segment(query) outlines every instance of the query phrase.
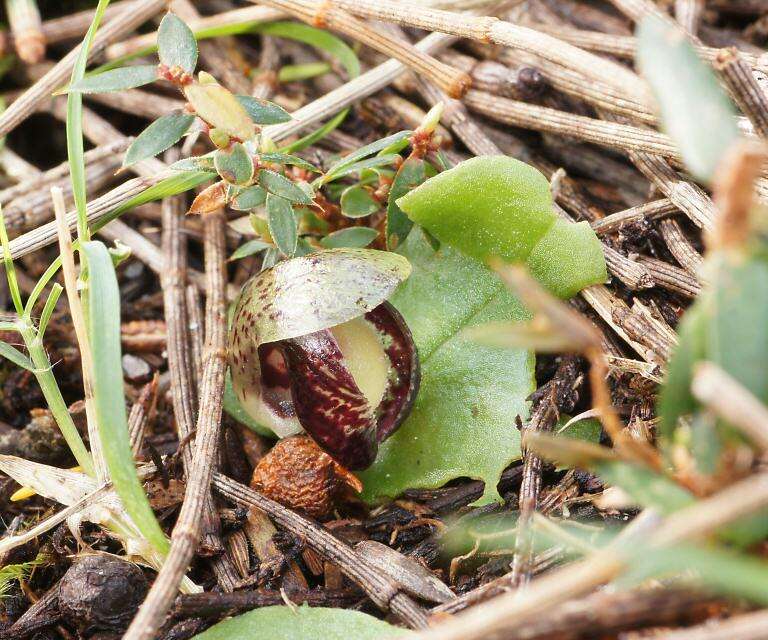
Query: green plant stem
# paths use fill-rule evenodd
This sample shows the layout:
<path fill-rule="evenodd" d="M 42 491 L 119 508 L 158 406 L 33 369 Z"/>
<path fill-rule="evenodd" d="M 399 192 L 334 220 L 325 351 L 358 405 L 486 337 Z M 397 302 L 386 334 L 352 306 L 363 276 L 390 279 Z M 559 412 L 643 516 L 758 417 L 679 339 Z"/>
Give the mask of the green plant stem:
<path fill-rule="evenodd" d="M 83 472 L 92 477 L 95 475 L 92 459 L 76 427 L 53 374 L 51 365 L 41 339 L 31 324 L 22 318 L 18 323 L 18 328 L 27 348 L 30 357 L 35 367 L 35 375 L 49 408 L 55 419 L 64 438 Z"/>

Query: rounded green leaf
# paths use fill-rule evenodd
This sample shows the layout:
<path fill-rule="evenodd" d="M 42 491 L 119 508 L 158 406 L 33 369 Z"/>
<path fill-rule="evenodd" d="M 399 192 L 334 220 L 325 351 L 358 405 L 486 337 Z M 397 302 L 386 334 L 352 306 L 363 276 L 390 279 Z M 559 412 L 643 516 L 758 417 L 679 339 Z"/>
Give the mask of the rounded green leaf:
<path fill-rule="evenodd" d="M 493 321 L 525 321 L 530 315 L 506 288 L 498 277 L 478 262 L 445 245 L 436 251 L 420 228 L 415 227 L 399 251 L 413 264 L 413 274 L 389 300 L 401 312 L 413 334 L 421 364 L 421 385 L 411 414 L 394 434 L 381 444 L 377 459 L 371 467 L 360 474 L 364 487 L 363 497 L 369 501 L 396 497 L 409 488 L 437 488 L 458 477 L 469 477 L 485 481 L 484 503 L 499 499 L 496 486 L 503 470 L 520 456 L 520 435 L 515 425 L 516 415 L 526 420 L 528 413 L 527 397 L 535 388 L 534 357 L 531 351 L 479 345 L 461 333 L 465 328 Z"/>
<path fill-rule="evenodd" d="M 527 265 L 532 275 L 554 294 L 564 299 L 574 296 L 585 287 L 607 281 L 607 273 L 602 246 L 588 222 L 574 223 L 558 218 L 536 245 L 528 257 Z"/>
<path fill-rule="evenodd" d="M 341 211 L 344 216 L 351 218 L 358 218 L 367 216 L 372 214 L 379 210 L 381 206 L 370 194 L 367 190 L 360 185 L 353 185 L 343 190 L 340 200 Z"/>
<path fill-rule="evenodd" d="M 226 150 L 222 149 L 218 149 L 214 156 L 214 164 L 217 172 L 226 182 L 237 185 L 243 185 L 249 183 L 253 177 L 254 171 L 254 166 L 253 161 L 243 145 L 239 143 L 235 143 L 230 149 Z"/>
<path fill-rule="evenodd" d="M 190 28 L 175 14 L 167 13 L 162 20 L 158 32 L 158 39 L 157 43 L 160 62 L 169 68 L 179 67 L 189 74 L 193 73 L 197 64 L 198 50 L 194 35 Z"/>
<path fill-rule="evenodd" d="M 415 222 L 421 225 L 440 241 L 452 245 L 467 255 L 483 261 L 496 256 L 508 262 L 526 262 L 534 275 L 555 294 L 568 298 L 585 286 L 604 281 L 608 276 L 601 246 L 595 234 L 586 223 L 574 224 L 559 219 L 554 212 L 548 180 L 536 169 L 518 160 L 505 156 L 482 156 L 465 161 L 453 168 L 436 175 L 397 200 L 397 205 Z"/>
<path fill-rule="evenodd" d="M 157 79 L 157 65 L 141 65 L 114 69 L 97 74 L 89 75 L 69 87 L 70 92 L 90 93 L 111 92 L 129 89 L 149 84 Z"/>
<path fill-rule="evenodd" d="M 298 238 L 297 224 L 291 203 L 287 200 L 279 196 L 269 193 L 266 199 L 267 220 L 270 234 L 276 245 L 285 256 L 290 257 L 294 255 Z"/>
<path fill-rule="evenodd" d="M 548 180 L 536 168 L 508 156 L 483 156 L 470 159 L 432 178 L 399 199 L 397 203 L 410 219 L 422 226 L 438 239 L 448 243 L 470 256 L 483 260 L 495 255 L 507 261 L 523 262 L 557 218 L 553 210 Z"/>
<path fill-rule="evenodd" d="M 215 625 L 206 631 L 194 637 L 197 640 L 251 640 L 255 638 L 268 638 L 272 640 L 365 640 L 377 640 L 394 637 L 407 637 L 411 632 L 405 629 L 399 628 L 366 614 L 348 609 L 275 606 L 270 606 L 254 610 L 226 620 Z"/>
<path fill-rule="evenodd" d="M 284 176 L 276 172 L 264 169 L 259 172 L 259 184 L 270 193 L 281 197 L 293 202 L 304 204 L 312 204 L 312 198 L 300 187 Z"/>
<path fill-rule="evenodd" d="M 351 228 L 342 229 L 331 234 L 321 239 L 320 243 L 323 247 L 330 248 L 353 247 L 364 247 L 370 244 L 377 237 L 378 233 L 375 229 L 364 227 L 349 227 Z"/>
<path fill-rule="evenodd" d="M 212 82 L 194 83 L 184 87 L 185 96 L 200 117 L 211 126 L 222 130 L 231 136 L 243 141 L 251 139 L 256 133 L 255 125 L 242 105 L 232 93 L 220 85 Z"/>
<path fill-rule="evenodd" d="M 280 106 L 272 102 L 250 96 L 238 95 L 235 97 L 243 107 L 254 123 L 260 125 L 268 125 L 277 124 L 290 121 L 293 117 Z"/>
<path fill-rule="evenodd" d="M 173 113 L 163 116 L 148 126 L 133 142 L 127 150 L 122 166 L 129 166 L 147 158 L 153 157 L 173 146 L 187 131 L 194 120 L 194 116 L 182 113 Z"/>

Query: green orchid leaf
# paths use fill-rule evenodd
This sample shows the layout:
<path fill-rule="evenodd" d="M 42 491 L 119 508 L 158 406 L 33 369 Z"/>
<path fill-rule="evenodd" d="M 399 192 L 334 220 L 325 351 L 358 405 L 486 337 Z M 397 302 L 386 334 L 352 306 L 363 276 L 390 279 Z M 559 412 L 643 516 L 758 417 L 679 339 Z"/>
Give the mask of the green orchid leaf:
<path fill-rule="evenodd" d="M 372 214 L 379 210 L 381 206 L 370 194 L 366 189 L 359 185 L 353 185 L 346 188 L 342 193 L 340 199 L 340 205 L 342 214 L 347 217 L 352 218 L 358 218 L 367 216 Z"/>
<path fill-rule="evenodd" d="M 440 241 L 450 244 L 467 255 L 483 261 L 496 256 L 508 262 L 527 263 L 534 276 L 553 293 L 564 298 L 574 295 L 584 287 L 605 281 L 607 273 L 601 245 L 587 223 L 572 224 L 558 218 L 554 210 L 548 181 L 538 170 L 516 159 L 505 156 L 481 156 L 466 161 L 433 177 L 397 200 L 397 204 L 411 220 L 421 225 Z"/>
<path fill-rule="evenodd" d="M 352 227 L 343 229 L 330 234 L 322 239 L 319 243 L 326 248 L 337 248 L 344 247 L 361 248 L 367 246 L 377 237 L 378 233 L 375 229 L 364 227 Z"/>
<path fill-rule="evenodd" d="M 89 75 L 69 87 L 69 92 L 92 93 L 114 92 L 139 87 L 154 82 L 157 78 L 157 65 L 141 65 L 120 68 L 103 72 L 103 73 Z"/>
<path fill-rule="evenodd" d="M 382 444 L 374 465 L 359 475 L 364 485 L 363 497 L 369 501 L 396 496 L 408 488 L 436 488 L 455 478 L 468 477 L 484 480 L 486 489 L 480 503 L 486 503 L 499 499 L 496 486 L 504 468 L 520 457 L 520 436 L 515 424 L 516 415 L 526 420 L 528 413 L 527 397 L 535 388 L 533 354 L 527 350 L 490 347 L 477 344 L 460 334 L 464 328 L 492 321 L 527 320 L 529 315 L 498 278 L 480 263 L 445 245 L 436 251 L 420 228 L 415 228 L 398 251 L 412 263 L 412 274 L 389 299 L 403 315 L 411 330 L 419 352 L 422 372 L 421 386 L 411 414 L 396 432 Z"/>
<path fill-rule="evenodd" d="M 157 41 L 158 55 L 161 63 L 170 69 L 178 67 L 189 74 L 193 73 L 197 64 L 198 50 L 196 39 L 189 27 L 175 14 L 169 13 L 163 17 L 159 28 Z"/>
<path fill-rule="evenodd" d="M 241 143 L 235 143 L 230 149 L 226 150 L 222 149 L 218 149 L 214 156 L 214 164 L 217 172 L 227 183 L 238 185 L 243 185 L 249 183 L 253 177 L 254 173 L 254 166 L 252 158 Z"/>
<path fill-rule="evenodd" d="M 271 640 L 348 640 L 352 637 L 356 640 L 382 640 L 386 638 L 407 637 L 411 632 L 405 629 L 399 628 L 366 614 L 348 609 L 275 606 L 270 606 L 251 611 L 220 622 L 201 634 L 194 636 L 194 640 L 250 640 L 261 637 L 267 637 Z"/>
<path fill-rule="evenodd" d="M 290 202 L 284 198 L 268 193 L 266 200 L 266 206 L 268 221 L 269 232 L 275 243 L 282 253 L 288 257 L 292 257 L 296 250 L 298 236 L 296 219 Z"/>
<path fill-rule="evenodd" d="M 130 166 L 138 162 L 155 156 L 171 147 L 182 138 L 194 121 L 194 116 L 190 114 L 178 113 L 172 113 L 161 117 L 148 126 L 132 143 L 126 153 L 123 163 L 124 167 Z"/>
<path fill-rule="evenodd" d="M 412 221 L 402 210 L 397 203 L 398 199 L 407 194 L 426 179 L 426 164 L 423 160 L 416 158 L 409 158 L 399 168 L 392 182 L 388 196 L 386 230 L 386 240 L 388 249 L 395 250 L 407 237 L 413 225 Z"/>
<path fill-rule="evenodd" d="M 637 33 L 638 38 L 637 61 L 638 67 L 650 84 L 660 109 L 663 128 L 677 144 L 687 166 L 699 180 L 709 181 L 727 150 L 739 137 L 735 109 L 710 68 L 701 61 L 683 31 L 654 17 L 648 17 L 640 23 Z"/>
<path fill-rule="evenodd" d="M 299 186 L 281 174 L 268 170 L 261 170 L 259 174 L 259 182 L 262 187 L 270 193 L 290 201 L 302 204 L 312 204 L 312 198 Z"/>
<path fill-rule="evenodd" d="M 236 97 L 255 124 L 262 125 L 266 125 L 277 124 L 290 121 L 293 117 L 280 106 L 272 102 L 250 96 L 238 95 Z"/>

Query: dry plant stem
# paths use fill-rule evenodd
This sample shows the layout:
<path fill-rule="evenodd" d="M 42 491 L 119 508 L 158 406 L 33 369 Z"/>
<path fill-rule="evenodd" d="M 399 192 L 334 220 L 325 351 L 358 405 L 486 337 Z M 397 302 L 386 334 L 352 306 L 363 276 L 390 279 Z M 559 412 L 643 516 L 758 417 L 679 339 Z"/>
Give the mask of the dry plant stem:
<path fill-rule="evenodd" d="M 751 122 L 756 132 L 764 139 L 768 139 L 768 97 L 762 87 L 758 84 L 751 67 L 744 59 L 735 48 L 723 49 L 716 59 L 714 65 L 738 106 Z"/>
<path fill-rule="evenodd" d="M 97 421 L 95 412 L 92 371 L 93 360 L 85 317 L 78 290 L 78 276 L 76 270 L 70 230 L 66 222 L 66 210 L 61 189 L 52 186 L 51 193 L 55 212 L 62 269 L 72 322 L 76 336 L 81 360 L 85 407 L 88 426 L 88 434 L 97 482 L 101 484 L 107 482 L 109 477 L 101 449 Z"/>
<path fill-rule="evenodd" d="M 420 7 L 388 0 L 330 0 L 329 4 L 343 8 L 357 15 L 432 31 L 446 33 L 483 42 L 490 42 L 539 54 L 561 65 L 588 73 L 594 78 L 601 78 L 644 103 L 648 102 L 647 90 L 643 82 L 631 71 L 606 59 L 591 55 L 575 47 L 569 46 L 557 39 L 540 32 L 491 17 L 472 17 L 462 14 Z M 302 0 L 302 4 L 312 6 L 321 10 L 323 3 L 319 0 Z"/>
<path fill-rule="evenodd" d="M 189 338 L 192 361 L 192 371 L 194 383 L 193 388 L 198 390 L 200 380 L 202 373 L 202 367 L 204 347 L 204 334 L 205 328 L 203 316 L 201 309 L 201 301 L 199 289 L 193 285 L 189 284 L 185 288 L 186 300 L 186 309 L 188 325 Z"/>
<path fill-rule="evenodd" d="M 368 561 L 360 556 L 349 546 L 338 539 L 325 528 L 295 513 L 249 488 L 221 474 L 214 474 L 214 487 L 224 497 L 243 506 L 256 508 L 264 512 L 278 525 L 304 541 L 306 545 L 337 566 L 351 580 L 360 585 L 372 601 L 382 610 L 390 610 L 411 628 L 423 628 L 427 626 L 427 618 L 424 610 L 408 596 L 400 591 L 396 583 Z"/>
<path fill-rule="evenodd" d="M 44 35 L 42 31 L 42 22 L 36 0 L 5 0 L 6 11 L 12 34 L 14 47 L 20 59 L 27 64 L 36 64 L 44 57 L 46 44 Z"/>
<path fill-rule="evenodd" d="M 699 626 L 681 630 L 673 630 L 653 635 L 653 640 L 764 640 L 768 635 L 768 610 L 760 610 L 754 612 L 738 615 L 722 620 L 717 621 L 709 620 Z"/>
<path fill-rule="evenodd" d="M 691 219 L 696 225 L 705 229 L 711 229 L 716 215 L 716 210 L 713 202 L 700 187 L 683 179 L 669 164 L 664 158 L 658 155 L 636 151 L 630 151 L 629 156 L 631 161 L 665 196 Z"/>
<path fill-rule="evenodd" d="M 93 18 L 94 12 L 92 8 L 86 10 L 43 21 L 41 25 L 41 31 L 45 43 L 52 44 L 71 39 L 80 39 L 86 32 Z M 116 0 L 109 5 L 105 12 L 104 17 L 105 22 L 121 12 L 133 0 Z M 13 44 L 13 35 L 0 30 L 0 42 L 10 35 L 10 39 Z"/>
<path fill-rule="evenodd" d="M 528 583 L 531 577 L 534 549 L 531 522 L 536 509 L 542 482 L 541 476 L 543 460 L 537 455 L 523 446 L 523 472 L 518 502 L 519 512 L 510 586 L 519 588 Z M 560 415 L 554 399 L 555 387 L 553 383 L 550 393 L 543 397 L 533 410 L 529 421 L 524 425 L 522 434 L 532 431 L 551 431 Z"/>
<path fill-rule="evenodd" d="M 319 3 L 312 0 L 265 0 L 263 3 L 288 13 L 318 27 L 336 30 L 385 54 L 402 62 L 432 81 L 453 98 L 459 98 L 464 94 L 471 81 L 466 73 L 459 71 L 404 42 L 393 38 L 334 6 L 334 3 Z"/>
<path fill-rule="evenodd" d="M 129 440 L 131 444 L 131 449 L 135 459 L 139 458 L 144 442 L 145 431 L 153 412 L 157 396 L 158 382 L 158 378 L 155 374 L 155 378 L 148 384 L 143 387 L 139 396 L 133 404 L 130 412 L 128 416 L 128 424 Z"/>
<path fill-rule="evenodd" d="M 470 116 L 461 101 L 452 98 L 431 82 L 419 76 L 414 76 L 415 86 L 430 106 L 442 102 L 444 106 L 441 121 L 457 135 L 472 153 L 478 156 L 485 155 L 504 155 L 498 147 Z M 400 27 L 393 25 L 387 25 L 387 29 L 397 38 L 406 40 L 407 36 Z"/>
<path fill-rule="evenodd" d="M 52 93 L 66 83 L 80 50 L 79 45 L 69 53 L 38 81 L 7 108 L 0 116 L 0 135 L 6 135 L 38 108 L 43 101 L 49 98 Z M 165 0 L 137 0 L 124 8 L 122 12 L 98 31 L 89 52 L 89 59 L 97 57 L 108 44 L 134 29 L 163 9 L 166 4 Z"/>
<path fill-rule="evenodd" d="M 648 270 L 654 280 L 659 286 L 678 293 L 689 298 L 694 298 L 701 292 L 701 287 L 696 277 L 686 270 L 676 267 L 673 265 L 658 259 L 643 256 L 639 258 L 640 264 Z"/>
<path fill-rule="evenodd" d="M 469 90 L 464 99 L 465 104 L 472 110 L 509 125 L 561 135 L 629 152 L 639 150 L 679 160 L 679 153 L 669 137 L 657 132 L 627 125 L 603 121 L 549 108 L 508 99 L 477 91 Z"/>
<path fill-rule="evenodd" d="M 181 231 L 181 223 L 186 211 L 186 200 L 183 195 L 163 199 L 162 208 L 163 223 L 161 283 L 163 294 L 166 323 L 168 364 L 171 380 L 171 394 L 175 421 L 180 443 L 186 440 L 193 434 L 197 412 L 197 363 L 192 352 L 186 301 L 186 277 L 188 273 L 186 240 Z M 204 507 L 202 544 L 211 550 L 222 550 L 222 545 L 219 535 L 219 519 L 209 490 L 206 486 L 206 498 Z M 229 554 L 219 554 L 212 563 L 220 586 L 226 591 L 234 590 L 237 579 Z M 182 461 L 187 479 L 190 475 L 193 459 L 191 448 L 186 445 L 182 451 Z"/>
<path fill-rule="evenodd" d="M 504 594 L 457 614 L 448 621 L 411 636 L 410 640 L 479 640 L 493 633 L 512 627 L 519 628 L 540 613 L 550 610 L 563 602 L 586 594 L 598 586 L 619 576 L 625 569 L 621 547 L 610 546 L 565 567 L 554 570 L 532 581 L 524 591 Z M 752 514 L 768 505 L 768 474 L 753 475 L 733 484 L 718 493 L 672 515 L 657 525 L 651 533 L 644 532 L 643 536 L 649 547 L 673 545 L 687 540 L 700 538 L 742 517 Z M 632 540 L 625 540 L 624 548 L 631 548 Z"/>
<path fill-rule="evenodd" d="M 194 31 L 211 28 L 250 23 L 272 22 L 286 17 L 284 12 L 267 7 L 258 6 L 256 7 L 245 7 L 189 21 L 188 25 Z M 105 57 L 109 60 L 133 54 L 155 46 L 157 41 L 157 31 L 144 34 L 110 45 L 105 52 Z"/>
<path fill-rule="evenodd" d="M 646 627 L 667 626 L 691 622 L 705 618 L 709 614 L 710 608 L 718 603 L 717 599 L 709 595 L 680 589 L 648 588 L 650 589 L 609 592 L 598 592 L 584 598 L 567 602 L 538 619 L 505 631 L 504 640 L 549 640 L 553 638 L 602 637 Z M 654 635 L 654 640 L 663 636 Z M 728 640 L 738 636 L 728 636 Z"/>
<path fill-rule="evenodd" d="M 679 223 L 673 218 L 667 218 L 659 221 L 659 228 L 662 236 L 669 250 L 682 267 L 691 274 L 697 277 L 703 263 L 703 258 L 693 246 L 685 235 Z"/>
<path fill-rule="evenodd" d="M 270 36 L 264 35 L 261 38 L 261 50 L 259 58 L 258 71 L 254 76 L 251 96 L 262 99 L 268 99 L 272 97 L 278 85 L 277 72 L 280 62 L 280 56 L 277 45 L 276 39 Z"/>
<path fill-rule="evenodd" d="M 35 228 L 53 218 L 53 207 L 48 190 L 44 187 L 33 192 L 24 194 L 8 203 L 4 209 L 9 236 L 14 237 L 25 231 Z M 120 155 L 113 155 L 96 163 L 92 163 L 86 167 L 86 194 L 90 197 L 106 185 L 114 182 L 114 175 L 121 163 Z M 61 189 L 66 201 L 71 202 L 72 198 L 72 186 L 71 181 L 68 176 L 58 180 L 54 184 Z"/>
<path fill-rule="evenodd" d="M 603 235 L 618 232 L 623 225 L 635 223 L 644 220 L 653 220 L 676 213 L 679 209 L 667 198 L 662 198 L 639 206 L 620 211 L 597 220 L 591 222 L 592 229 L 599 235 Z"/>
<path fill-rule="evenodd" d="M 763 451 L 768 451 L 768 409 L 761 401 L 729 374 L 713 363 L 706 362 L 697 365 L 691 387 L 694 396 L 718 416 L 740 430 L 756 445 Z"/>
<path fill-rule="evenodd" d="M 648 323 L 646 319 L 632 312 L 625 302 L 613 294 L 604 285 L 594 285 L 583 290 L 580 294 L 584 299 L 613 330 L 647 362 L 663 366 L 671 354 L 674 344 L 665 336 Z"/>
<path fill-rule="evenodd" d="M 206 304 L 208 316 L 205 357 L 200 389 L 200 405 L 196 424 L 195 447 L 186 487 L 184 501 L 171 537 L 171 548 L 148 595 L 124 636 L 125 640 L 152 640 L 163 621 L 200 541 L 206 497 L 216 462 L 222 410 L 222 401 L 226 363 L 226 263 L 225 218 L 222 210 L 204 215 L 204 243 L 208 283 Z"/>
<path fill-rule="evenodd" d="M 695 36 L 697 32 L 704 8 L 704 0 L 675 0 L 675 19 L 687 33 Z"/>
<path fill-rule="evenodd" d="M 85 98 L 89 101 L 104 105 L 125 113 L 151 120 L 156 119 L 171 112 L 183 109 L 185 101 L 138 89 L 130 89 L 117 92 L 84 94 Z"/>
<path fill-rule="evenodd" d="M 36 191 L 41 190 L 53 183 L 69 177 L 69 165 L 67 161 L 55 167 L 0 191 L 0 204 L 4 205 L 21 196 Z M 113 142 L 97 147 L 86 152 L 84 156 L 86 167 L 111 157 L 118 156 L 130 145 L 131 138 L 124 138 Z M 7 216 L 7 209 L 4 214 Z"/>
<path fill-rule="evenodd" d="M 163 275 L 165 266 L 161 249 L 145 236 L 117 218 L 99 230 L 98 234 L 111 241 L 120 241 L 131 249 L 133 255 L 144 263 L 153 271 L 159 275 Z M 188 273 L 189 279 L 201 290 L 205 288 L 205 274 L 190 268 Z"/>
<path fill-rule="evenodd" d="M 549 83 L 557 89 L 600 108 L 620 114 L 649 125 L 654 125 L 658 122 L 655 112 L 645 104 L 633 99 L 620 90 L 600 80 L 590 77 L 579 71 L 552 62 L 540 56 L 517 50 L 509 49 L 500 52 L 499 59 L 508 64 L 529 64 L 542 73 Z"/>
<path fill-rule="evenodd" d="M 174 614 L 179 617 L 201 616 L 214 617 L 233 614 L 267 606 L 284 605 L 286 599 L 297 605 L 321 606 L 339 608 L 349 608 L 361 599 L 360 592 L 349 590 L 330 591 L 326 589 L 318 592 L 309 591 L 302 593 L 287 593 L 275 590 L 241 591 L 231 594 L 205 593 L 184 595 L 179 597 L 174 607 Z"/>
<path fill-rule="evenodd" d="M 541 24 L 535 24 L 536 28 L 546 33 L 550 33 L 564 41 L 591 51 L 603 53 L 627 59 L 634 59 L 636 52 L 637 40 L 634 36 L 616 35 L 595 31 Z M 768 58 L 765 54 L 757 55 L 744 51 L 740 52 L 747 63 L 755 70 L 764 72 L 768 71 Z M 693 45 L 698 55 L 708 62 L 714 63 L 722 49 L 714 47 L 704 46 L 694 42 Z"/>

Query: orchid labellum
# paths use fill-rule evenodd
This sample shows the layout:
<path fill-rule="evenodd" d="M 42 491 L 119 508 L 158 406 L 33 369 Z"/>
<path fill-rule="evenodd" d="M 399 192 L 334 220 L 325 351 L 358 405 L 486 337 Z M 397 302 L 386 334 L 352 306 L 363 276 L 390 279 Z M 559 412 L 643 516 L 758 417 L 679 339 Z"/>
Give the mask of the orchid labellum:
<path fill-rule="evenodd" d="M 386 300 L 410 273 L 409 261 L 397 254 L 363 249 L 329 249 L 282 262 L 247 281 L 235 309 L 230 338 L 230 363 L 234 390 L 244 409 L 260 424 L 283 437 L 305 432 L 340 465 L 349 469 L 364 469 L 374 462 L 379 443 L 394 432 L 409 412 L 418 387 L 419 368 L 416 350 L 409 330 L 400 314 Z"/>

